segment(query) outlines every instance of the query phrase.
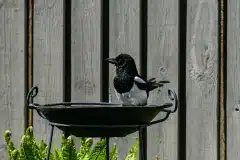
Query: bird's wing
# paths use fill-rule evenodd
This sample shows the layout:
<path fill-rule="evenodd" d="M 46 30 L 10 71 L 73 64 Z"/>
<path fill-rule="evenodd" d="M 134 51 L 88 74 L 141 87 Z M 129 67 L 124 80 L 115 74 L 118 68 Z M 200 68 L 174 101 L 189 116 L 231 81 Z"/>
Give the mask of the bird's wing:
<path fill-rule="evenodd" d="M 170 83 L 170 82 L 166 80 L 167 81 L 156 81 L 156 78 L 150 78 L 150 79 L 146 81 L 140 76 L 135 76 L 134 80 L 135 84 L 139 87 L 138 88 L 148 91 L 149 91 L 153 90 L 159 87 L 163 87 L 164 84 L 169 83 Z"/>
<path fill-rule="evenodd" d="M 143 90 L 147 90 L 147 85 L 146 81 L 141 78 L 142 77 L 136 76 L 134 77 L 134 81 L 138 88 Z"/>
<path fill-rule="evenodd" d="M 140 77 L 139 76 L 135 76 L 134 79 L 135 82 L 141 83 L 145 83 L 147 82 Z"/>

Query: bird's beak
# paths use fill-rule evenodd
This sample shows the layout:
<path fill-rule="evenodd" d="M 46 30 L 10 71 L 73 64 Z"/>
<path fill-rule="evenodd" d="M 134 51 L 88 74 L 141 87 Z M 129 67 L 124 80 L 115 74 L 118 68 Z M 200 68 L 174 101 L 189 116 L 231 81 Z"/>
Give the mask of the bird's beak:
<path fill-rule="evenodd" d="M 105 59 L 105 60 L 112 64 L 115 64 L 116 66 L 117 62 L 115 59 L 116 58 L 109 58 Z"/>

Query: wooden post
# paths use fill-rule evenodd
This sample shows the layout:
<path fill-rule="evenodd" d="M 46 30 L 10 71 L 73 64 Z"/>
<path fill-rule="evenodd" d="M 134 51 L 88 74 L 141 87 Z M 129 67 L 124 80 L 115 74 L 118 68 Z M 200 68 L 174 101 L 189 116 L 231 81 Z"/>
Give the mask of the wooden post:
<path fill-rule="evenodd" d="M 25 37 L 26 39 L 25 44 L 26 42 L 25 67 L 25 83 L 26 88 L 25 95 L 27 95 L 27 93 L 29 90 L 33 85 L 33 65 L 32 67 L 33 61 L 33 2 L 34 4 L 33 0 L 26 0 L 25 5 L 26 5 L 25 10 L 26 8 L 26 37 Z M 26 129 L 28 126 L 32 126 L 33 124 L 33 114 L 32 110 L 28 109 L 28 106 L 25 106 L 25 112 L 24 116 L 25 116 L 24 122 L 25 124 L 24 128 Z"/>
<path fill-rule="evenodd" d="M 226 83 L 226 58 L 225 58 L 227 54 L 226 50 L 227 50 L 225 42 L 226 43 L 227 43 L 226 38 L 226 32 L 225 34 L 226 28 L 226 12 L 227 14 L 226 8 L 228 7 L 224 6 L 227 4 L 226 0 L 220 0 L 219 3 L 219 8 L 220 12 L 219 17 L 219 26 L 220 24 L 219 31 L 219 74 L 219 100 L 219 123 L 220 121 L 219 128 L 219 159 L 222 160 L 226 160 L 226 132 L 225 127 L 226 101 L 226 87 L 225 89 Z"/>

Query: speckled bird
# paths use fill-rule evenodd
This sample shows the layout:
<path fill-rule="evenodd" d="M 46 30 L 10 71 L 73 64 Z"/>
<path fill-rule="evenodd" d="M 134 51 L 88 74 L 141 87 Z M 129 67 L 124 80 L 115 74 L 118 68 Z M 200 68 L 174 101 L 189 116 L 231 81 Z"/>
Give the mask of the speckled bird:
<path fill-rule="evenodd" d="M 136 106 L 142 106 L 147 105 L 147 101 L 149 96 L 149 92 L 157 88 L 162 87 L 164 83 L 169 83 L 169 81 L 159 81 L 157 82 L 155 78 L 152 78 L 146 81 L 145 79 L 138 74 L 137 68 L 134 60 L 130 55 L 125 53 L 120 54 L 114 58 L 109 58 L 105 60 L 116 66 L 116 75 L 113 80 L 114 88 L 117 98 L 121 101 L 123 105 Z"/>

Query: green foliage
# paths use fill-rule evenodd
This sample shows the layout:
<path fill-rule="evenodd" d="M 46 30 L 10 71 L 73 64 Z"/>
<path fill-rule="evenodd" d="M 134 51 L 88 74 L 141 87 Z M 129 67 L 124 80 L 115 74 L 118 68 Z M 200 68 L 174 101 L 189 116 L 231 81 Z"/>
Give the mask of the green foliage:
<path fill-rule="evenodd" d="M 92 138 L 88 138 L 82 137 L 80 139 L 81 148 L 80 146 L 80 152 L 77 154 L 78 160 L 89 160 L 89 159 L 91 155 L 91 148 L 93 143 L 93 139 Z"/>
<path fill-rule="evenodd" d="M 39 144 L 39 153 L 41 157 L 46 157 L 47 155 L 47 151 L 48 147 L 47 146 L 42 139 Z"/>
<path fill-rule="evenodd" d="M 66 140 L 65 136 L 62 136 L 62 143 L 61 152 L 61 156 L 62 160 L 77 160 L 77 152 L 72 138 L 71 137 L 70 135 Z"/>
<path fill-rule="evenodd" d="M 110 153 L 110 160 L 117 160 L 117 147 L 115 143 Z"/>
<path fill-rule="evenodd" d="M 159 159 L 158 155 L 156 155 L 154 160 L 159 160 Z"/>
<path fill-rule="evenodd" d="M 138 150 L 139 142 L 139 140 L 137 139 L 135 144 L 133 145 L 128 154 L 126 158 L 124 159 L 127 160 L 133 160 L 134 159 L 135 160 L 137 156 L 137 154 L 136 154 Z"/>
<path fill-rule="evenodd" d="M 15 149 L 15 147 L 12 140 L 11 139 L 11 133 L 8 129 L 7 132 L 6 130 L 4 135 L 5 141 L 8 147 L 8 152 L 10 159 L 12 159 L 13 151 L 16 152 Z"/>
<path fill-rule="evenodd" d="M 93 147 L 93 138 L 80 138 L 80 142 L 81 146 L 78 152 L 75 147 L 74 142 L 71 136 L 68 137 L 62 136 L 61 149 L 56 148 L 51 152 L 50 156 L 50 160 L 106 160 L 106 138 L 101 138 Z M 11 133 L 8 129 L 4 135 L 5 141 L 7 145 L 8 153 L 10 160 L 40 160 L 45 159 L 47 155 L 48 147 L 42 139 L 38 145 L 33 135 L 33 130 L 30 126 L 25 132 L 21 139 L 21 143 L 19 149 L 16 148 L 11 138 Z M 136 143 L 132 146 L 125 160 L 136 160 L 138 149 L 138 145 L 139 143 L 137 138 Z M 113 147 L 110 151 L 110 160 L 117 160 L 117 147 L 115 143 Z"/>
<path fill-rule="evenodd" d="M 106 142 L 105 138 L 101 138 L 96 144 L 91 152 L 91 154 L 89 160 L 105 160 L 106 156 Z"/>

